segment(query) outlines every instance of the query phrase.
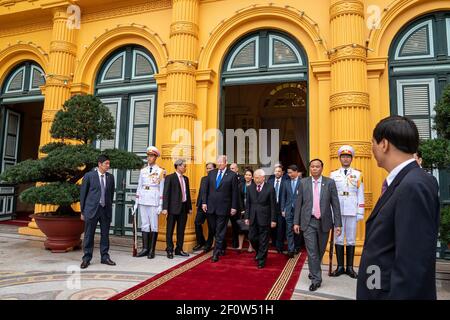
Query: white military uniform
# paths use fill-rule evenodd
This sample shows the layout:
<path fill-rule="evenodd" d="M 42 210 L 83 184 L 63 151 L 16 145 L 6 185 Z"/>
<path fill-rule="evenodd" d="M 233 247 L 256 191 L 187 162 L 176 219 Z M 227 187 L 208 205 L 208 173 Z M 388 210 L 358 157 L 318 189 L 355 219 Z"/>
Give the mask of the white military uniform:
<path fill-rule="evenodd" d="M 152 166 L 147 166 L 140 171 L 138 186 L 136 193 L 139 196 L 138 201 L 141 220 L 141 230 L 145 232 L 158 232 L 158 217 L 162 209 L 164 182 L 163 169 L 156 164 Z"/>
<path fill-rule="evenodd" d="M 347 246 L 354 246 L 356 238 L 356 229 L 357 221 L 364 219 L 364 190 L 362 173 L 356 169 L 348 168 L 346 174 L 343 167 L 337 170 L 332 172 L 330 176 L 336 183 L 340 205 L 342 220 L 342 231 L 340 236 L 335 238 L 335 244 L 340 245 L 344 245 L 344 235 L 346 236 Z"/>

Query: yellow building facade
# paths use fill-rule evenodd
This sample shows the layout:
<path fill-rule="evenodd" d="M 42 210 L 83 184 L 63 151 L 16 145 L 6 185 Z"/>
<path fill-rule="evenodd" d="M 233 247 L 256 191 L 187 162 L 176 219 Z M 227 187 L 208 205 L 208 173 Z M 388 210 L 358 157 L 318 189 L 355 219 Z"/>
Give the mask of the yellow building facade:
<path fill-rule="evenodd" d="M 242 128 L 271 129 L 280 127 L 284 161 L 298 160 L 302 169 L 310 158 L 324 159 L 326 176 L 338 166 L 337 149 L 344 144 L 351 144 L 357 151 L 353 166 L 363 171 L 365 186 L 366 219 L 379 196 L 385 173 L 378 168 L 371 152 L 371 133 L 377 122 L 388 115 L 398 113 L 414 116 L 425 139 L 434 135 L 431 125 L 432 106 L 449 77 L 446 63 L 450 49 L 450 0 L 273 0 L 269 1 L 243 0 L 133 0 L 129 1 L 101 0 L 0 0 L 0 103 L 2 107 L 2 169 L 21 160 L 38 157 L 38 146 L 50 142 L 49 129 L 55 114 L 69 97 L 76 94 L 94 94 L 102 98 L 117 119 L 116 139 L 99 145 L 124 148 L 144 156 L 146 144 L 154 144 L 163 152 L 159 162 L 170 174 L 177 151 L 194 162 L 187 169 L 194 201 L 201 177 L 205 174 L 203 152 L 211 141 L 203 136 L 208 129 Z M 131 226 L 128 211 L 131 205 L 136 174 L 118 172 L 114 232 L 123 235 L 129 234 Z M 15 203 L 9 187 L 5 185 L 1 196 L 4 216 L 20 210 L 31 210 L 24 205 Z M 194 214 L 188 218 L 185 242 L 187 250 L 195 245 Z M 165 248 L 165 220 L 160 216 L 159 248 Z M 361 253 L 365 226 L 360 223 L 357 236 L 357 256 Z M 20 232 L 32 233 L 33 223 Z M 419 105 L 413 104 L 426 96 L 428 100 Z M 424 96 L 411 95 L 422 90 L 426 91 Z M 292 159 L 291 146 L 298 155 Z M 37 206 L 37 212 L 49 209 Z M 431 63 L 434 71 L 427 70 Z"/>

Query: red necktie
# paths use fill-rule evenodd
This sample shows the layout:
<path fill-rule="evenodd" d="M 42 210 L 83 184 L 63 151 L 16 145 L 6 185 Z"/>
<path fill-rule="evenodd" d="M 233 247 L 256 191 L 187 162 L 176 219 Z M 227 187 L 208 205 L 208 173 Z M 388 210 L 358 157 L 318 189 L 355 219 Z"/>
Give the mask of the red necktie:
<path fill-rule="evenodd" d="M 182 180 L 183 180 L 183 176 L 181 175 L 180 174 L 179 179 L 182 192 L 182 202 L 186 202 L 187 201 L 186 196 L 185 188 L 184 184 Z"/>
<path fill-rule="evenodd" d="M 257 191 L 260 192 L 261 190 L 261 185 L 258 185 L 257 187 Z"/>
<path fill-rule="evenodd" d="M 383 182 L 381 191 L 381 195 L 380 197 L 384 194 L 388 187 L 388 186 L 386 178 Z"/>

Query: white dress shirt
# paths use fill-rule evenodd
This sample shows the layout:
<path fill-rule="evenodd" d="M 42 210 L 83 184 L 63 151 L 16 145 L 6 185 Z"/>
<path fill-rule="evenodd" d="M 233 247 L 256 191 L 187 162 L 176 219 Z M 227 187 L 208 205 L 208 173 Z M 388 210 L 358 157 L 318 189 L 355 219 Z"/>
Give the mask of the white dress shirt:
<path fill-rule="evenodd" d="M 312 214 L 314 217 L 314 191 L 315 181 L 314 177 L 311 177 L 312 182 L 312 186 L 313 200 Z M 321 175 L 317 181 L 318 183 L 319 202 L 320 205 L 321 186 L 322 184 L 322 177 Z"/>
<path fill-rule="evenodd" d="M 180 180 L 180 176 L 182 182 L 181 182 L 183 185 L 181 189 L 182 189 L 182 193 L 184 189 L 184 193 L 182 195 L 182 202 L 186 202 L 187 200 L 187 198 L 186 191 L 187 193 L 185 180 L 183 175 L 177 172 L 176 173 L 178 177 L 179 182 Z"/>
<path fill-rule="evenodd" d="M 389 174 L 386 179 L 387 185 L 390 186 L 390 185 L 401 170 L 414 161 L 416 160 L 413 158 L 410 159 L 400 164 L 392 170 Z"/>

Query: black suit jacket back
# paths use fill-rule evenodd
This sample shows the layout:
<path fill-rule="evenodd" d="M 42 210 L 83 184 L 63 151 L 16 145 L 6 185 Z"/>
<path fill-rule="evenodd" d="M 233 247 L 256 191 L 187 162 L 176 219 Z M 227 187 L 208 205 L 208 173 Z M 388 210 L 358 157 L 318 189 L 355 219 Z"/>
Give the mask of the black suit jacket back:
<path fill-rule="evenodd" d="M 233 209 L 239 210 L 238 179 L 236 173 L 228 169 L 224 173 L 218 188 L 216 190 L 216 180 L 218 172 L 218 169 L 214 169 L 208 173 L 205 185 L 205 192 L 203 193 L 202 204 L 207 204 L 208 209 L 206 213 L 214 213 L 218 215 L 229 215 L 232 208 Z"/>
<path fill-rule="evenodd" d="M 371 215 L 366 222 L 366 236 L 360 266 L 357 285 L 357 299 L 436 299 L 436 291 L 435 272 L 437 239 L 439 223 L 439 209 L 438 186 L 436 180 L 422 169 L 414 161 L 401 170 L 378 201 Z M 380 288 L 368 289 L 367 282 L 372 283 L 371 279 L 379 275 Z M 376 266 L 378 274 L 372 275 L 374 266 Z"/>
<path fill-rule="evenodd" d="M 95 169 L 84 175 L 80 191 L 80 205 L 82 213 L 86 219 L 91 219 L 95 217 L 99 204 L 101 195 L 101 191 L 100 180 L 98 175 L 98 171 Z M 112 218 L 112 205 L 115 189 L 114 176 L 106 171 L 105 176 L 105 207 L 109 218 Z"/>
<path fill-rule="evenodd" d="M 166 176 L 164 183 L 163 202 L 163 210 L 167 210 L 169 214 L 178 215 L 182 213 L 182 192 L 180 182 L 177 173 L 174 173 Z M 191 198 L 190 194 L 189 181 L 188 177 L 183 176 L 185 182 L 186 188 L 186 194 L 187 202 L 185 207 L 185 213 L 189 212 L 192 208 Z"/>
<path fill-rule="evenodd" d="M 268 226 L 272 222 L 276 222 L 276 199 L 275 190 L 273 186 L 267 183 L 264 183 L 263 188 L 258 193 L 256 184 L 252 184 L 248 189 L 247 192 L 246 209 L 245 218 L 250 220 L 250 225 L 254 225 L 255 223 L 260 226 Z"/>
<path fill-rule="evenodd" d="M 282 209 L 281 206 L 282 201 L 282 197 L 285 191 L 284 189 L 285 187 L 285 179 L 283 176 L 280 179 L 279 192 L 278 201 L 276 197 L 276 192 L 275 190 L 276 208 L 277 214 L 281 214 Z M 267 181 L 267 183 L 271 185 L 275 188 L 274 183 L 275 185 L 275 177 L 273 174 Z"/>
<path fill-rule="evenodd" d="M 196 203 L 196 208 L 197 206 L 198 210 L 202 210 L 202 202 L 203 194 L 205 193 L 206 183 L 207 176 L 205 176 L 201 178 L 201 180 L 199 190 Z"/>

